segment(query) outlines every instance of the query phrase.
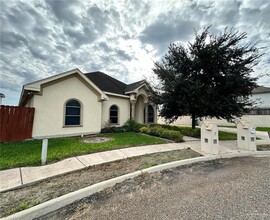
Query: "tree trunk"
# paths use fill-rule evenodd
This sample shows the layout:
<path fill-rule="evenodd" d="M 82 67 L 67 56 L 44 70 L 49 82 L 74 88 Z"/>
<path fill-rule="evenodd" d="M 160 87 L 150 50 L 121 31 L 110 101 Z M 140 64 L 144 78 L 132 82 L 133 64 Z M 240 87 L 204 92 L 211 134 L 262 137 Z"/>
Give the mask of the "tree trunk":
<path fill-rule="evenodd" d="M 195 122 L 196 117 L 195 113 L 192 113 L 192 129 L 195 129 L 195 125 L 196 121 Z"/>

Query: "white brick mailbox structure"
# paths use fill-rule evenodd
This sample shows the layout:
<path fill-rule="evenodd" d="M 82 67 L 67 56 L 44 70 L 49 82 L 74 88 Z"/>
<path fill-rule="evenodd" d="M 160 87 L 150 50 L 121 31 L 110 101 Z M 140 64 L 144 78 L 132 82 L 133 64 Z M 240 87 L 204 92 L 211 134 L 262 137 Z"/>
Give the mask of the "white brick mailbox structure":
<path fill-rule="evenodd" d="M 237 144 L 239 149 L 251 151 L 256 151 L 256 130 L 253 126 L 251 122 L 244 120 L 239 120 L 237 123 Z"/>
<path fill-rule="evenodd" d="M 213 154 L 219 154 L 220 152 L 218 136 L 218 130 L 217 125 L 210 122 L 204 121 L 201 124 L 201 150 L 206 153 Z"/>

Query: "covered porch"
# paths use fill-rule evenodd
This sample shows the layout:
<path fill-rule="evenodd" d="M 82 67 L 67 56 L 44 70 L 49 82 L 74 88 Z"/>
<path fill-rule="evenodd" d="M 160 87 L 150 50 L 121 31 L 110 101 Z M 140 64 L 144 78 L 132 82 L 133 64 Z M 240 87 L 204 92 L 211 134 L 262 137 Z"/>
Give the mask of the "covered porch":
<path fill-rule="evenodd" d="M 130 118 L 134 120 L 138 123 L 143 124 L 157 123 L 157 112 L 156 105 L 150 102 L 147 96 L 143 94 L 138 94 L 140 95 L 134 95 L 130 100 Z"/>

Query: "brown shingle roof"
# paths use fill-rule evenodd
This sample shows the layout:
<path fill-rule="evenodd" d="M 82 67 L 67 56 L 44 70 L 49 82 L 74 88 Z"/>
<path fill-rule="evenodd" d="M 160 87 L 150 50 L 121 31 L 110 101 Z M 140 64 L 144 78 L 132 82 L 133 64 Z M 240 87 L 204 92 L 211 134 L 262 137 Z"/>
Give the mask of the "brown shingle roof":
<path fill-rule="evenodd" d="M 86 73 L 85 76 L 91 80 L 95 85 L 99 87 L 102 91 L 114 93 L 122 95 L 125 95 L 125 92 L 134 90 L 135 89 L 142 85 L 145 81 L 143 80 L 130 84 L 126 84 L 104 73 L 99 71 L 94 72 Z"/>

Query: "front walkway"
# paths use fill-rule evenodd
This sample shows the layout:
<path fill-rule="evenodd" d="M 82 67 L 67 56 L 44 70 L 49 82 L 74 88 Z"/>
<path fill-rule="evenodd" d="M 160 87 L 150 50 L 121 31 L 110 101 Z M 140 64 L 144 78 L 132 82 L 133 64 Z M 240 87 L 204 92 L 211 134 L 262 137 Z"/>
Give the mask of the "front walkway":
<path fill-rule="evenodd" d="M 185 149 L 190 148 L 195 151 L 205 156 L 208 155 L 201 151 L 200 140 L 195 138 L 184 137 L 186 142 L 180 143 L 173 143 L 154 145 L 127 148 L 101 152 L 69 158 L 52 164 L 42 166 L 32 167 L 23 167 L 0 171 L 0 192 L 12 189 L 21 187 L 22 185 L 29 184 L 55 176 L 78 170 L 91 166 L 115 161 L 153 153 L 164 152 Z M 236 141 L 220 141 L 220 148 L 221 154 L 234 153 L 242 153 L 245 152 L 236 148 Z"/>

